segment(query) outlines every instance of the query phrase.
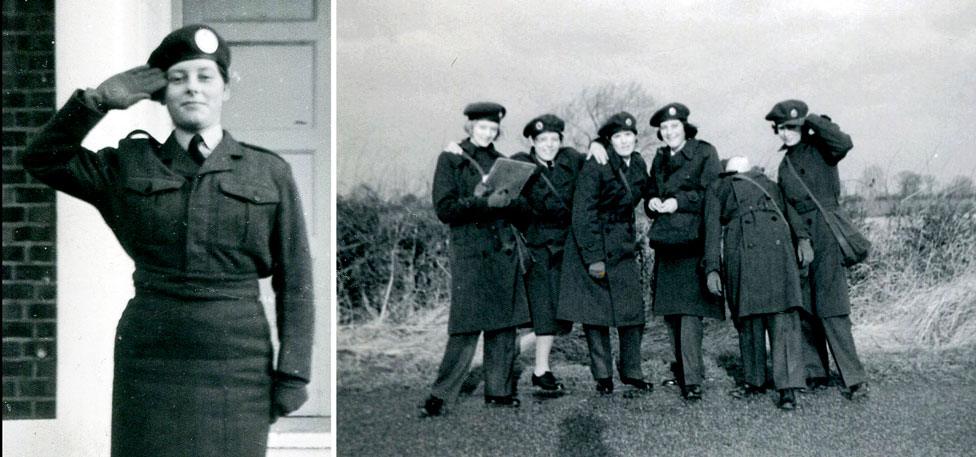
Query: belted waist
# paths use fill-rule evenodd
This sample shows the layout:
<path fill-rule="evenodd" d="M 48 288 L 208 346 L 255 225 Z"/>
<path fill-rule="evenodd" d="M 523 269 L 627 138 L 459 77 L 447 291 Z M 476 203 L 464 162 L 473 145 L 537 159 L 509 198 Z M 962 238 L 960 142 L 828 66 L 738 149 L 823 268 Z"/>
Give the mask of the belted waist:
<path fill-rule="evenodd" d="M 185 299 L 212 300 L 241 299 L 257 299 L 260 295 L 259 285 L 256 276 L 214 276 L 192 275 L 158 272 L 143 268 L 137 268 L 133 275 L 136 296 L 145 295 L 162 295 Z"/>
<path fill-rule="evenodd" d="M 813 211 L 818 209 L 817 205 L 812 199 L 808 199 L 796 203 L 794 206 L 798 213 L 803 214 Z M 828 204 L 830 203 L 823 205 L 825 210 L 831 210 L 835 209 L 840 206 L 836 204 Z"/>

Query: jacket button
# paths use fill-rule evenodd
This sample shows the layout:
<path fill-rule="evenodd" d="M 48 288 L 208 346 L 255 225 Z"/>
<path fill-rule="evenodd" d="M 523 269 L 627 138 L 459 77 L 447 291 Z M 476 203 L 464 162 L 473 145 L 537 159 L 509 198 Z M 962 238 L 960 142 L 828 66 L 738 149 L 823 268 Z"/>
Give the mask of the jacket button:
<path fill-rule="evenodd" d="M 749 243 L 747 247 L 751 249 L 752 248 L 754 248 L 754 244 L 753 243 Z"/>

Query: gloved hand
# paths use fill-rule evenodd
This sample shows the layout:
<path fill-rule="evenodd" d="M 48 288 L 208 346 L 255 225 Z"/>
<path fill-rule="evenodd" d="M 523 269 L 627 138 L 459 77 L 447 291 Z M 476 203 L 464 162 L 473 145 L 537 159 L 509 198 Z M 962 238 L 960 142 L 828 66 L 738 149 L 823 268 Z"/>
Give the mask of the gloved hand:
<path fill-rule="evenodd" d="M 596 279 L 601 279 L 605 278 L 606 274 L 606 267 L 605 262 L 599 261 L 589 265 L 588 272 L 590 276 Z"/>
<path fill-rule="evenodd" d="M 463 154 L 463 151 L 457 142 L 452 142 L 445 146 L 443 150 L 452 154 L 459 155 Z"/>
<path fill-rule="evenodd" d="M 92 100 L 101 110 L 106 111 L 110 109 L 125 109 L 142 100 L 149 99 L 151 94 L 167 86 L 167 82 L 164 72 L 159 69 L 143 65 L 119 73 L 108 78 L 89 94 Z"/>
<path fill-rule="evenodd" d="M 663 202 L 659 198 L 655 197 L 648 201 L 648 208 L 653 211 L 658 212 L 662 212 L 663 208 Z"/>
<path fill-rule="evenodd" d="M 304 380 L 281 373 L 276 373 L 273 382 L 272 402 L 270 422 L 273 423 L 279 418 L 297 410 L 306 402 L 308 397 L 306 387 L 306 383 Z"/>
<path fill-rule="evenodd" d="M 492 208 L 502 208 L 507 206 L 511 203 L 512 199 L 507 190 L 508 189 L 503 189 L 500 191 L 494 192 L 488 197 L 487 202 L 488 206 Z"/>
<path fill-rule="evenodd" d="M 669 198 L 662 203 L 662 207 L 661 212 L 664 213 L 673 213 L 677 210 L 678 206 L 676 198 Z"/>
<path fill-rule="evenodd" d="M 488 185 L 483 182 L 479 182 L 474 190 L 474 195 L 477 197 L 483 197 L 489 194 L 492 190 L 491 186 Z"/>
<path fill-rule="evenodd" d="M 814 253 L 810 239 L 803 238 L 799 240 L 797 248 L 797 255 L 801 268 L 805 268 L 811 264 L 814 259 Z"/>
<path fill-rule="evenodd" d="M 606 149 L 598 142 L 594 141 L 590 144 L 587 155 L 587 159 L 592 157 L 598 164 L 602 165 L 606 165 L 608 161 L 608 157 Z"/>
<path fill-rule="evenodd" d="M 721 279 L 719 273 L 716 271 L 712 271 L 708 273 L 706 280 L 706 284 L 710 292 L 714 295 L 718 296 L 722 296 L 723 290 Z"/>

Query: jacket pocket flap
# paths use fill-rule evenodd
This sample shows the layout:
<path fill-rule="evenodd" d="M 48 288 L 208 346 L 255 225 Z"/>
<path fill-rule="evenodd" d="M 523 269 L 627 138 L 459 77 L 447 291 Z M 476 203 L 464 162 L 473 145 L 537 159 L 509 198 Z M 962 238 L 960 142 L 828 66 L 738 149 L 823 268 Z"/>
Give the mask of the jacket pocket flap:
<path fill-rule="evenodd" d="M 280 201 L 278 194 L 275 190 L 270 188 L 228 180 L 223 180 L 219 182 L 219 187 L 222 192 L 233 197 L 256 204 L 267 204 L 276 203 Z"/>
<path fill-rule="evenodd" d="M 129 177 L 124 180 L 123 185 L 125 188 L 144 195 L 148 195 L 163 191 L 175 190 L 182 187 L 185 181 L 165 178 L 135 177 Z"/>

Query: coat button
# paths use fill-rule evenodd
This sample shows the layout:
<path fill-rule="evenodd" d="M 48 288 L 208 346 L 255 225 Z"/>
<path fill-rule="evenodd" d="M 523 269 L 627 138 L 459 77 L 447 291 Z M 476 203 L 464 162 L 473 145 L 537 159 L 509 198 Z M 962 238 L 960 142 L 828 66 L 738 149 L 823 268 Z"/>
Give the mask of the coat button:
<path fill-rule="evenodd" d="M 752 248 L 754 248 L 754 244 L 753 243 L 749 243 L 747 247 L 751 249 Z"/>
<path fill-rule="evenodd" d="M 751 222 L 751 221 L 747 219 L 747 220 L 744 221 L 745 224 L 750 224 Z"/>
<path fill-rule="evenodd" d="M 260 202 L 261 201 L 261 197 L 256 195 L 255 194 L 254 199 L 256 202 Z"/>
<path fill-rule="evenodd" d="M 808 218 L 807 220 L 806 218 L 806 224 L 808 225 L 812 225 L 812 219 Z"/>
<path fill-rule="evenodd" d="M 153 190 L 152 189 L 151 185 L 147 185 L 145 189 L 145 193 L 149 193 Z"/>
<path fill-rule="evenodd" d="M 805 175 L 805 169 L 802 168 L 799 170 L 801 175 Z"/>
<path fill-rule="evenodd" d="M 776 245 L 780 245 L 781 243 L 781 241 L 780 240 L 776 240 L 775 243 Z"/>
<path fill-rule="evenodd" d="M 777 216 L 772 216 L 771 219 L 772 221 L 776 221 L 778 220 Z"/>

